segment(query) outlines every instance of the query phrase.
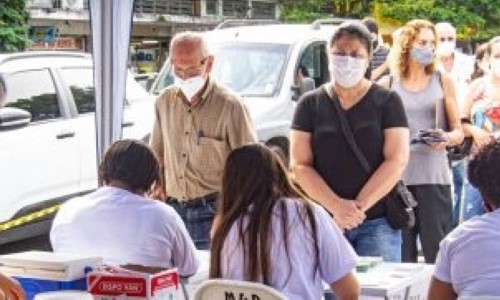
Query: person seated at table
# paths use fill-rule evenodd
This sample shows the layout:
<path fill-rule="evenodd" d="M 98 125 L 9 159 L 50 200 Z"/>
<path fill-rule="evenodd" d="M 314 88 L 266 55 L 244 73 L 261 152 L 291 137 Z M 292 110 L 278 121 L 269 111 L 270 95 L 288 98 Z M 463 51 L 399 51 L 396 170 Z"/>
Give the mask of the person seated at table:
<path fill-rule="evenodd" d="M 61 207 L 54 220 L 50 234 L 50 239 L 55 252 L 98 256 L 102 257 L 105 263 L 115 265 L 134 265 L 164 269 L 177 267 L 181 276 L 189 276 L 196 272 L 199 264 L 196 258 L 196 250 L 184 224 L 174 209 L 164 203 L 144 197 L 160 179 L 160 168 L 156 157 L 147 145 L 140 141 L 132 140 L 121 140 L 113 144 L 106 152 L 99 169 L 99 180 L 105 185 L 87 195 L 69 200 Z"/>
<path fill-rule="evenodd" d="M 321 299 L 324 292 L 323 281 L 329 284 L 338 299 L 357 299 L 360 291 L 358 282 L 352 271 L 357 262 L 357 256 L 332 219 L 324 209 L 305 198 L 293 187 L 288 178 L 284 166 L 275 153 L 266 147 L 258 144 L 252 144 L 233 150 L 228 157 L 223 173 L 221 200 L 213 226 L 210 269 L 210 278 L 220 278 L 264 283 L 280 291 L 291 299 Z"/>
<path fill-rule="evenodd" d="M 435 299 L 443 300 L 466 296 L 500 296 L 500 181 L 500 141 L 497 140 L 483 147 L 469 164 L 468 171 L 469 182 L 479 190 L 483 198 L 483 203 L 487 213 L 473 218 L 463 223 L 449 234 L 441 243 L 437 258 L 435 269 L 428 295 L 430 300 Z"/>

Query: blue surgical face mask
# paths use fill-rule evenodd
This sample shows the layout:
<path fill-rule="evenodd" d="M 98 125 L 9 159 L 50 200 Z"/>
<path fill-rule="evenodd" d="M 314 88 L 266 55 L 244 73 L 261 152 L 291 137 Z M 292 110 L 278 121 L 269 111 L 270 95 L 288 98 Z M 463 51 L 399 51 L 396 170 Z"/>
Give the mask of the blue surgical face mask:
<path fill-rule="evenodd" d="M 435 55 L 434 50 L 433 48 L 427 47 L 415 47 L 411 49 L 411 53 L 410 53 L 412 58 L 423 66 L 426 67 L 431 64 L 434 60 Z"/>

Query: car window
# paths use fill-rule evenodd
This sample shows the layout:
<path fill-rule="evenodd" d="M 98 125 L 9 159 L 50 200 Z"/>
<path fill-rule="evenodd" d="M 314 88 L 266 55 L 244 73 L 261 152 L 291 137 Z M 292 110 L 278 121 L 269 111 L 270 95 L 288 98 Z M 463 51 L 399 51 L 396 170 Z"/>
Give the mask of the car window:
<path fill-rule="evenodd" d="M 77 110 L 79 114 L 82 114 L 91 112 L 95 112 L 94 88 L 93 87 L 93 70 L 90 68 L 62 68 L 61 73 L 62 77 L 67 86 L 69 86 L 71 92 L 74 99 Z"/>
<path fill-rule="evenodd" d="M 7 76 L 6 81 L 9 90 L 6 102 L 6 106 L 19 108 L 30 112 L 32 117 L 32 122 L 43 121 L 61 117 L 61 111 L 53 79 L 48 69 L 42 69 L 40 70 L 32 70 L 14 73 Z"/>
<path fill-rule="evenodd" d="M 325 83 L 329 81 L 328 59 L 325 42 L 317 42 L 307 46 L 304 50 L 302 55 L 300 61 L 299 65 L 305 66 L 308 72 L 309 76 L 314 79 L 316 87 L 320 86 Z"/>
<path fill-rule="evenodd" d="M 93 82 L 93 72 L 92 68 L 61 68 L 60 73 L 66 85 L 68 85 L 73 96 L 78 113 L 81 114 L 95 112 L 95 104 Z M 127 74 L 126 89 L 126 100 L 125 105 L 128 105 L 128 102 L 133 102 L 139 100 L 144 100 L 148 98 L 148 94 L 143 87 L 135 81 L 130 73 Z"/>
<path fill-rule="evenodd" d="M 226 43 L 216 47 L 214 64 L 212 74 L 218 78 L 222 83 L 230 87 L 243 96 L 272 96 L 278 87 L 284 65 L 285 65 L 288 48 L 288 45 L 274 44 L 232 43 Z"/>
<path fill-rule="evenodd" d="M 228 86 L 238 93 L 243 96 L 272 96 L 280 87 L 280 82 L 287 57 L 289 46 L 282 44 L 250 43 L 239 43 L 230 42 L 226 43 L 215 44 L 211 47 L 214 53 L 215 57 L 214 63 L 211 75 L 218 79 L 221 83 Z M 173 77 L 171 74 L 171 68 L 167 66 L 159 78 L 159 83 L 155 88 L 154 92 L 158 93 L 164 88 L 173 83 Z"/>

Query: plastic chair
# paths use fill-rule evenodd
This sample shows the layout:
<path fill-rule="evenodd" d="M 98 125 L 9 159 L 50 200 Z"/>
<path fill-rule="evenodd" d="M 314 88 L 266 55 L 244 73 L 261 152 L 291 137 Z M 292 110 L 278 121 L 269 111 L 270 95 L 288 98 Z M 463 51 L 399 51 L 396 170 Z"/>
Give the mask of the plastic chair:
<path fill-rule="evenodd" d="M 194 295 L 194 300 L 216 300 L 237 299 L 260 300 L 288 300 L 284 295 L 273 288 L 259 283 L 232 280 L 214 279 L 205 282 L 199 286 Z"/>

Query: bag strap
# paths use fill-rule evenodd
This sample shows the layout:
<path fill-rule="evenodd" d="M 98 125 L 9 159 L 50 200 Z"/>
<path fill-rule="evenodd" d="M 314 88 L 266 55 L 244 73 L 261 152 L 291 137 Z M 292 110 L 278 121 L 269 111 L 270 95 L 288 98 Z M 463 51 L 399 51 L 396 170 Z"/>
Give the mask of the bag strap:
<path fill-rule="evenodd" d="M 372 168 L 370 164 L 362 152 L 358 147 L 356 143 L 351 129 L 344 111 L 340 104 L 338 96 L 332 89 L 332 94 L 328 93 L 328 90 L 325 91 L 330 97 L 333 103 L 338 116 L 342 131 L 348 143 L 348 144 L 360 163 L 365 171 L 370 175 Z M 329 88 L 329 85 L 325 85 L 324 88 L 327 89 Z"/>
<path fill-rule="evenodd" d="M 436 72 L 438 77 L 440 86 L 443 92 L 443 101 L 446 101 L 446 91 L 445 93 L 442 77 L 441 73 L 438 69 Z M 435 129 L 438 129 L 439 123 L 439 118 L 438 101 L 436 101 L 435 104 Z M 446 105 L 444 102 L 443 105 Z"/>

